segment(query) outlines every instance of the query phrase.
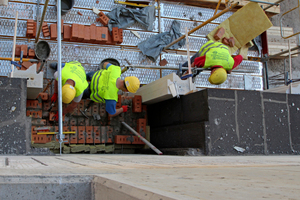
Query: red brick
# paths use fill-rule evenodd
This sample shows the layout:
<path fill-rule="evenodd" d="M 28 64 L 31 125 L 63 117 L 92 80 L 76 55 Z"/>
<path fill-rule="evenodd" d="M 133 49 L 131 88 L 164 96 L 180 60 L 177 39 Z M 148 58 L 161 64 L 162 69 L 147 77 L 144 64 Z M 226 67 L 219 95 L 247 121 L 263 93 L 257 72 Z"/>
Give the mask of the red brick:
<path fill-rule="evenodd" d="M 101 23 L 105 26 L 107 26 L 109 21 L 109 18 L 101 11 L 98 15 L 101 17 L 99 18 L 98 18 Z"/>
<path fill-rule="evenodd" d="M 114 139 L 114 143 L 117 144 L 131 144 L 131 142 L 130 137 L 132 136 L 120 135 L 116 135 Z"/>
<path fill-rule="evenodd" d="M 27 100 L 26 105 L 27 108 L 38 109 L 42 109 L 42 103 L 41 103 L 37 100 Z"/>
<path fill-rule="evenodd" d="M 104 44 L 114 45 L 115 43 L 113 41 L 112 36 L 109 32 L 108 34 L 108 38 L 106 43 Z"/>
<path fill-rule="evenodd" d="M 100 127 L 98 126 L 94 126 L 94 142 L 95 144 L 99 144 L 101 141 L 101 136 Z"/>
<path fill-rule="evenodd" d="M 71 126 L 71 131 L 73 132 L 77 132 L 74 134 L 70 134 L 70 144 L 77 144 L 78 138 L 78 133 L 77 126 Z"/>
<path fill-rule="evenodd" d="M 89 123 L 89 119 L 88 119 L 85 117 L 80 117 L 79 119 L 78 117 L 77 123 L 78 125 L 83 126 L 89 126 L 90 124 Z"/>
<path fill-rule="evenodd" d="M 42 110 L 38 111 L 33 111 L 27 110 L 26 112 L 26 116 L 31 116 L 33 118 L 37 118 L 41 119 L 42 117 Z"/>
<path fill-rule="evenodd" d="M 218 29 L 214 35 L 214 39 L 218 41 L 219 40 L 222 38 L 225 33 L 225 29 L 222 27 Z"/>
<path fill-rule="evenodd" d="M 51 112 L 53 111 L 49 112 L 49 121 L 54 121 L 53 117 L 55 116 L 56 112 Z"/>
<path fill-rule="evenodd" d="M 49 102 L 43 102 L 43 109 L 44 111 L 48 111 L 50 109 L 51 103 Z"/>
<path fill-rule="evenodd" d="M 72 126 L 76 126 L 77 124 L 77 119 L 72 117 L 70 119 L 70 125 Z"/>
<path fill-rule="evenodd" d="M 86 142 L 85 143 L 89 144 L 93 144 L 94 143 L 93 136 L 93 126 L 86 126 Z"/>
<path fill-rule="evenodd" d="M 22 62 L 22 66 L 27 69 L 34 64 L 30 62 L 25 61 L 27 62 Z"/>
<path fill-rule="evenodd" d="M 46 31 L 48 32 L 43 32 L 44 36 L 45 37 L 49 37 L 50 35 L 50 31 Z"/>
<path fill-rule="evenodd" d="M 78 11 L 77 13 L 82 16 L 83 14 L 82 13 Z"/>
<path fill-rule="evenodd" d="M 78 25 L 80 24 L 72 24 L 71 37 L 71 39 L 76 41 L 79 35 L 78 36 L 79 32 L 78 33 L 79 30 L 79 26 Z"/>
<path fill-rule="evenodd" d="M 90 32 L 90 26 L 84 26 L 84 38 L 83 42 L 89 42 L 90 40 L 91 33 Z"/>
<path fill-rule="evenodd" d="M 112 126 L 108 126 L 107 131 L 107 138 L 106 143 L 113 143 L 113 138 L 114 140 L 113 133 L 113 127 Z"/>
<path fill-rule="evenodd" d="M 133 144 L 146 144 L 137 136 L 133 136 L 134 140 L 132 143 Z"/>
<path fill-rule="evenodd" d="M 78 128 L 78 139 L 77 143 L 80 144 L 84 144 L 85 142 L 85 126 L 80 126 L 76 127 Z"/>
<path fill-rule="evenodd" d="M 69 139 L 70 135 L 69 137 L 70 134 L 64 134 L 64 136 L 65 136 L 63 140 L 65 144 L 69 144 Z M 65 127 L 64 125 L 63 130 L 63 132 L 70 132 L 70 128 L 69 127 Z"/>
<path fill-rule="evenodd" d="M 78 30 L 78 37 L 77 41 L 80 42 L 84 40 L 85 33 L 84 35 L 85 30 L 84 27 L 86 26 L 79 24 L 78 27 L 79 27 Z"/>
<path fill-rule="evenodd" d="M 50 36 L 48 24 L 45 22 L 43 22 L 42 30 L 44 38 L 45 37 L 46 37 Z"/>
<path fill-rule="evenodd" d="M 40 144 L 44 144 L 48 142 L 48 140 L 47 135 L 33 135 L 32 137 L 32 141 L 35 143 Z"/>
<path fill-rule="evenodd" d="M 118 27 L 113 27 L 112 30 L 112 39 L 114 43 L 120 42 L 119 41 L 119 32 Z"/>
<path fill-rule="evenodd" d="M 141 132 L 146 133 L 146 119 L 137 119 L 137 126 L 136 131 L 141 134 L 143 133 Z"/>
<path fill-rule="evenodd" d="M 167 60 L 165 59 L 164 59 L 160 61 L 159 64 L 160 66 L 164 66 L 168 64 Z"/>
<path fill-rule="evenodd" d="M 57 36 L 57 25 L 55 24 L 51 24 L 50 27 L 50 39 L 55 40 L 56 40 Z"/>
<path fill-rule="evenodd" d="M 90 27 L 90 43 L 94 43 L 96 40 L 96 25 L 94 24 L 93 23 Z"/>
<path fill-rule="evenodd" d="M 132 101 L 132 112 L 142 112 L 142 97 L 139 95 L 135 95 Z"/>
<path fill-rule="evenodd" d="M 81 100 L 77 105 L 77 112 L 78 116 L 83 116 L 84 117 L 81 112 L 82 111 L 84 111 L 85 107 L 85 100 Z"/>
<path fill-rule="evenodd" d="M 20 57 L 21 51 L 21 45 L 16 45 L 15 50 L 15 57 Z"/>
<path fill-rule="evenodd" d="M 44 126 L 48 123 L 47 122 L 45 119 L 32 119 L 31 122 L 32 125 L 39 126 Z"/>
<path fill-rule="evenodd" d="M 118 29 L 119 36 L 119 40 L 118 44 L 121 44 L 123 41 L 123 29 Z"/>
<path fill-rule="evenodd" d="M 64 20 L 61 19 L 61 34 L 63 34 L 64 30 L 63 28 Z"/>
<path fill-rule="evenodd" d="M 26 45 L 21 45 L 21 51 L 23 51 L 23 57 L 26 58 L 27 56 L 28 46 Z"/>
<path fill-rule="evenodd" d="M 49 98 L 49 94 L 45 92 L 46 93 L 39 93 L 38 97 L 36 98 L 42 97 L 40 98 L 44 101 L 47 101 Z"/>
<path fill-rule="evenodd" d="M 100 116 L 101 118 L 105 118 L 106 116 L 105 104 L 100 104 L 99 107 Z"/>
<path fill-rule="evenodd" d="M 230 47 L 234 47 L 235 45 L 235 41 L 233 37 L 230 37 L 228 41 L 229 41 L 229 45 Z"/>
<path fill-rule="evenodd" d="M 226 45 L 229 45 L 229 39 L 225 37 L 223 38 L 222 39 L 222 43 Z"/>
<path fill-rule="evenodd" d="M 29 49 L 28 52 L 28 57 L 30 58 L 34 58 L 35 57 L 35 53 L 34 49 Z"/>
<path fill-rule="evenodd" d="M 31 126 L 31 131 L 32 135 L 37 135 L 37 131 L 35 130 L 36 126 Z"/>
<path fill-rule="evenodd" d="M 97 114 L 99 114 L 99 104 L 98 103 L 94 103 L 92 106 L 91 111 L 92 111 L 92 115 Z"/>
<path fill-rule="evenodd" d="M 64 31 L 63 36 L 63 40 L 69 41 L 71 37 L 72 31 L 72 27 L 68 25 L 64 25 L 63 27 Z"/>
<path fill-rule="evenodd" d="M 144 119 L 146 120 L 147 123 L 147 105 L 142 105 L 142 111 L 144 115 Z"/>

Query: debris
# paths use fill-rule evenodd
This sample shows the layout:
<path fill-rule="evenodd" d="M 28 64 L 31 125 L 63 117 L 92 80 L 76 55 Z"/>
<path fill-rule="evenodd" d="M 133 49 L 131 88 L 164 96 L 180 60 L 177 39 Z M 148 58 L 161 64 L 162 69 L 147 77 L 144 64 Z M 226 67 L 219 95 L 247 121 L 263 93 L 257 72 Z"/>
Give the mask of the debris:
<path fill-rule="evenodd" d="M 231 37 L 227 40 L 229 41 L 229 45 L 230 47 L 234 47 L 235 46 L 235 42 L 233 37 Z"/>
<path fill-rule="evenodd" d="M 225 29 L 222 27 L 218 29 L 214 35 L 214 39 L 218 41 L 219 40 L 220 40 L 225 33 Z"/>
<path fill-rule="evenodd" d="M 99 4 L 99 1 L 96 1 L 96 4 Z"/>
<path fill-rule="evenodd" d="M 193 25 L 193 26 L 197 26 L 198 24 L 196 20 Z"/>
<path fill-rule="evenodd" d="M 236 146 L 234 146 L 234 149 L 239 152 L 243 153 L 245 150 L 244 148 Z"/>
<path fill-rule="evenodd" d="M 226 45 L 229 45 L 229 39 L 225 37 L 223 38 L 222 39 L 222 43 Z"/>
<path fill-rule="evenodd" d="M 90 17 L 88 16 L 89 21 L 90 19 Z"/>
<path fill-rule="evenodd" d="M 16 107 L 14 106 L 13 105 L 10 111 L 13 112 L 16 110 Z"/>
<path fill-rule="evenodd" d="M 198 14 L 201 18 L 202 16 L 202 12 L 198 12 Z"/>
<path fill-rule="evenodd" d="M 92 9 L 94 13 L 98 15 L 100 12 L 100 10 L 94 7 Z"/>
<path fill-rule="evenodd" d="M 138 32 L 134 31 L 131 30 L 131 31 L 134 35 L 140 39 L 140 34 L 139 36 Z"/>
<path fill-rule="evenodd" d="M 162 59 L 164 60 L 161 60 L 159 64 L 160 66 L 164 66 L 168 64 L 168 61 L 166 59 Z"/>
<path fill-rule="evenodd" d="M 83 15 L 79 10 L 77 13 L 82 16 Z"/>

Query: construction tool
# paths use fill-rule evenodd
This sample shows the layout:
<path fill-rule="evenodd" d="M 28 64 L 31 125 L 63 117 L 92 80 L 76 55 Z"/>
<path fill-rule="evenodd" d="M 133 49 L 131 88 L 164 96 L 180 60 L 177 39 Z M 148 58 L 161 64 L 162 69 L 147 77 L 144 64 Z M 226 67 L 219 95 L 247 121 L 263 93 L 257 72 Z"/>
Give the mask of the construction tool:
<path fill-rule="evenodd" d="M 47 85 L 44 89 L 42 93 L 44 93 L 49 87 L 52 83 L 54 79 L 51 79 L 51 81 L 49 81 Z"/>
<path fill-rule="evenodd" d="M 50 109 L 49 107 L 48 112 L 51 111 L 56 102 L 54 102 L 50 105 Z"/>
<path fill-rule="evenodd" d="M 90 101 L 88 105 L 83 112 L 80 108 L 80 111 L 84 117 L 85 116 L 88 120 L 89 117 L 85 114 L 86 112 L 91 106 L 94 102 L 92 101 Z"/>
<path fill-rule="evenodd" d="M 22 62 L 34 62 L 38 63 L 39 61 L 40 60 L 27 58 L 22 58 Z M 0 60 L 5 60 L 12 61 L 12 58 L 4 57 L 0 57 Z M 14 58 L 14 61 L 21 61 L 21 58 Z"/>
<path fill-rule="evenodd" d="M 125 122 L 121 122 L 123 125 L 133 133 L 147 145 L 158 154 L 160 155 L 164 154 L 159 150 L 153 145 L 142 136 L 133 129 L 126 123 Z"/>

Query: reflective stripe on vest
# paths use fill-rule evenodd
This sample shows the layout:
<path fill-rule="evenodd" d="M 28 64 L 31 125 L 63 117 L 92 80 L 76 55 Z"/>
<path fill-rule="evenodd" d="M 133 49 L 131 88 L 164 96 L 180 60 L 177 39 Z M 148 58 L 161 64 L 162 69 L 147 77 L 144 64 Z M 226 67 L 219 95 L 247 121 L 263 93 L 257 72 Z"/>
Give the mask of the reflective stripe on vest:
<path fill-rule="evenodd" d="M 207 69 L 217 65 L 224 66 L 222 67 L 226 70 L 231 70 L 234 64 L 234 61 L 229 52 L 227 47 L 223 44 L 219 42 L 208 41 L 207 43 L 206 43 L 200 48 L 199 53 L 200 56 L 206 56 L 205 59 L 205 63 L 203 68 Z"/>
<path fill-rule="evenodd" d="M 75 97 L 77 97 L 81 94 L 82 94 L 84 90 L 88 87 L 88 83 L 86 79 L 86 74 L 84 69 L 79 62 L 75 61 L 71 61 L 73 62 L 66 63 L 61 73 L 62 73 L 62 85 L 64 85 L 69 78 L 75 82 L 75 86 L 76 92 Z M 58 78 L 57 79 L 58 81 Z"/>
<path fill-rule="evenodd" d="M 118 78 L 119 78 L 121 74 L 121 70 L 119 66 L 110 65 L 108 69 L 106 70 L 101 70 L 96 72 L 93 77 L 90 85 L 91 93 L 90 97 L 93 101 L 101 103 L 105 103 L 105 100 L 113 100 L 118 101 L 118 93 L 119 89 L 116 86 L 116 82 Z"/>

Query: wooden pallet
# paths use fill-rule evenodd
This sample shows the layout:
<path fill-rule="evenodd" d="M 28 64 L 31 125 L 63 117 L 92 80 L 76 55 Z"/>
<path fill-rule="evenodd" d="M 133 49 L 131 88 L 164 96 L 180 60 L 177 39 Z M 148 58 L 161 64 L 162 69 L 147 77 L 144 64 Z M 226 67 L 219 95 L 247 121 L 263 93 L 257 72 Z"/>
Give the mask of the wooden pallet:
<path fill-rule="evenodd" d="M 290 47 L 291 49 L 297 46 L 297 36 L 293 36 L 293 37 L 287 39 L 283 39 L 281 36 L 280 27 L 276 26 L 273 26 L 267 30 L 268 45 L 269 55 L 274 55 L 283 51 L 289 50 L 288 49 L 288 40 L 290 40 Z M 287 27 L 283 27 L 283 33 L 284 37 L 286 37 L 293 34 L 293 28 Z M 282 58 L 288 56 L 288 53 L 280 56 L 277 58 Z M 296 55 L 298 54 L 294 55 L 292 56 L 298 56 Z"/>

